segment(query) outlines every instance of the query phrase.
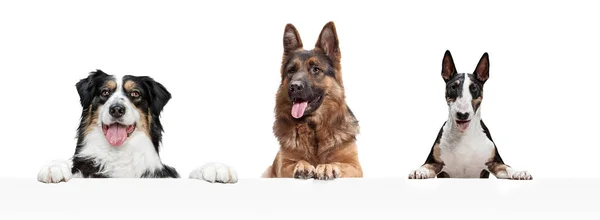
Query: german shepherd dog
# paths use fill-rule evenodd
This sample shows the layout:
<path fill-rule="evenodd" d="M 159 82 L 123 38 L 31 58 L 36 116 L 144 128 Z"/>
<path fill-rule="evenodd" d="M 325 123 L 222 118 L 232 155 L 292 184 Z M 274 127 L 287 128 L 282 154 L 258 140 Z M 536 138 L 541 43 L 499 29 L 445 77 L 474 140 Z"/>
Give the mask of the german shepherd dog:
<path fill-rule="evenodd" d="M 337 178 L 362 178 L 362 169 L 358 159 L 357 146 L 355 142 L 359 129 L 358 121 L 346 103 L 341 69 L 341 54 L 335 26 L 333 22 L 329 22 L 323 28 L 314 49 L 305 51 L 298 31 L 292 24 L 286 24 L 283 40 L 284 51 L 281 69 L 281 82 L 276 95 L 275 119 L 273 130 L 280 144 L 280 149 L 275 158 L 272 165 L 263 173 L 262 177 L 269 178 L 288 178 L 330 180 Z"/>
<path fill-rule="evenodd" d="M 489 178 L 490 171 L 497 179 L 531 180 L 532 176 L 526 171 L 518 171 L 505 164 L 501 157 L 488 129 L 481 118 L 481 104 L 483 96 L 483 87 L 489 76 L 489 58 L 487 52 L 481 57 L 473 73 L 458 73 L 450 52 L 446 51 L 443 59 L 441 75 L 445 82 L 446 94 L 446 101 L 449 107 L 449 117 L 440 130 L 428 156 L 425 162 L 419 169 L 412 171 L 409 175 L 409 179 L 446 178 Z"/>

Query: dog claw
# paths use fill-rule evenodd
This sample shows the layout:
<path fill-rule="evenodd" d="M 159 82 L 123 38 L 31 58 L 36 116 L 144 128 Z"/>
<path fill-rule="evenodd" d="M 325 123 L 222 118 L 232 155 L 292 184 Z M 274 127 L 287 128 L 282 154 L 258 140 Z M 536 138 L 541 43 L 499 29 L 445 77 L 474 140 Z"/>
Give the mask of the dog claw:
<path fill-rule="evenodd" d="M 411 179 L 426 179 L 430 178 L 429 175 L 429 170 L 427 170 L 423 168 L 419 168 L 419 169 L 413 171 L 409 174 L 408 178 Z"/>
<path fill-rule="evenodd" d="M 321 180 L 332 180 L 338 178 L 339 178 L 341 172 L 340 171 L 338 166 L 337 165 L 329 164 L 319 164 L 316 169 L 316 179 Z"/>
<path fill-rule="evenodd" d="M 309 179 L 314 177 L 315 175 L 315 167 L 311 165 L 306 162 L 298 162 L 294 170 L 293 177 L 297 179 Z"/>

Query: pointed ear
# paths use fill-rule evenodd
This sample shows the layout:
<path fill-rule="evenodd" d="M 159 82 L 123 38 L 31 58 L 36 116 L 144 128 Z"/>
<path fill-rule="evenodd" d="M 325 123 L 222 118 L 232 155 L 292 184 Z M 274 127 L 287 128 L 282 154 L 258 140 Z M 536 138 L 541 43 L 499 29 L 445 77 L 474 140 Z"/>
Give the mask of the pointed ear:
<path fill-rule="evenodd" d="M 299 33 L 295 27 L 291 24 L 287 24 L 285 28 L 283 40 L 284 52 L 286 54 L 290 52 L 303 47 L 303 46 Z"/>
<path fill-rule="evenodd" d="M 485 82 L 489 77 L 489 59 L 488 54 L 487 52 L 483 54 L 478 63 L 476 68 L 473 73 L 477 78 L 479 80 L 483 82 Z"/>
<path fill-rule="evenodd" d="M 334 23 L 330 20 L 323 28 L 320 34 L 317 42 L 315 47 L 319 48 L 325 52 L 327 56 L 331 58 L 335 61 L 339 61 L 341 57 L 339 46 L 339 42 L 336 30 Z"/>
<path fill-rule="evenodd" d="M 154 115 L 159 116 L 162 111 L 164 107 L 168 102 L 171 98 L 170 92 L 161 84 L 149 77 L 145 77 L 144 82 L 149 93 L 149 97 L 148 98 L 150 106 L 150 110 Z"/>
<path fill-rule="evenodd" d="M 451 54 L 449 50 L 447 50 L 444 55 L 442 66 L 442 76 L 444 80 L 444 81 L 448 81 L 457 71 Z"/>

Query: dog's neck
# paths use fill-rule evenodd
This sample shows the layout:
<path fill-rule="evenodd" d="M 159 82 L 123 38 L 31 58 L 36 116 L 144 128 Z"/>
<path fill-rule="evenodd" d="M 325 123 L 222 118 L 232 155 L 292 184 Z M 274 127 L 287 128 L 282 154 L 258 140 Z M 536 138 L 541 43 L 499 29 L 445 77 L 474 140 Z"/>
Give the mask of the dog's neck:
<path fill-rule="evenodd" d="M 298 147 L 298 144 L 303 142 L 302 140 L 309 140 L 303 143 L 311 145 L 315 144 L 320 149 L 326 149 L 344 144 L 350 141 L 354 141 L 359 131 L 358 121 L 352 116 L 346 108 L 335 111 L 325 111 L 329 114 L 318 114 L 309 116 L 298 120 L 286 115 L 279 115 L 276 119 L 274 127 L 274 132 L 283 146 Z"/>

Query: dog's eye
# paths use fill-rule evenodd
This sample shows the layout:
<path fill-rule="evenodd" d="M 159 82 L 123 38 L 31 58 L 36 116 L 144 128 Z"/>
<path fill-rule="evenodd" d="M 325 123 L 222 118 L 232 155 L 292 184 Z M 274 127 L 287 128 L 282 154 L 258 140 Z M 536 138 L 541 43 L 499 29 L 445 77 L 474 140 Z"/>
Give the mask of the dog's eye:
<path fill-rule="evenodd" d="M 290 74 L 297 72 L 296 71 L 296 69 L 295 68 L 292 68 L 288 69 L 287 73 Z"/>
<path fill-rule="evenodd" d="M 471 85 L 470 88 L 471 92 L 475 93 L 475 92 L 479 91 L 478 90 L 477 86 Z"/>
<path fill-rule="evenodd" d="M 313 66 L 312 68 L 311 66 L 310 72 L 311 70 L 311 74 L 316 74 L 320 72 L 321 70 L 321 69 L 315 66 Z"/>
<path fill-rule="evenodd" d="M 140 95 L 138 91 L 132 91 L 130 94 L 130 96 L 134 98 L 138 98 Z"/>
<path fill-rule="evenodd" d="M 107 89 L 105 89 L 101 91 L 101 96 L 104 97 L 108 97 L 110 94 L 109 90 Z"/>
<path fill-rule="evenodd" d="M 457 89 L 457 85 L 456 84 L 452 84 L 454 85 L 451 85 L 450 89 L 452 90 L 456 90 Z"/>

